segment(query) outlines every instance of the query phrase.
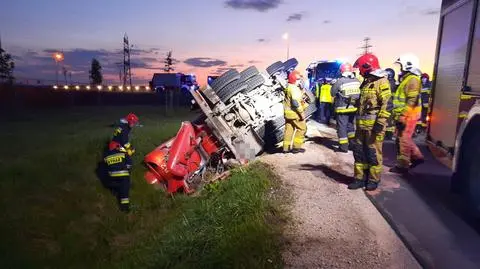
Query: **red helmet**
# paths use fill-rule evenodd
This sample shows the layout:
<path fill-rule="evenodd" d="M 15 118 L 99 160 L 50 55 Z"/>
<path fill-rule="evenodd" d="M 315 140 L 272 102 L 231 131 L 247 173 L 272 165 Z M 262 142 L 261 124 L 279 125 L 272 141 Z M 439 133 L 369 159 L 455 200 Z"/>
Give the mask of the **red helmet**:
<path fill-rule="evenodd" d="M 430 78 L 428 74 L 427 73 L 423 73 L 421 76 L 421 78 L 427 78 L 425 79 L 430 80 Z"/>
<path fill-rule="evenodd" d="M 132 126 L 137 125 L 139 122 L 139 118 L 133 113 L 129 113 L 125 118 L 125 119 L 131 127 Z"/>
<path fill-rule="evenodd" d="M 295 70 L 293 70 L 293 71 L 289 73 L 288 78 L 288 83 L 291 84 L 295 84 L 297 81 L 298 80 L 302 78 L 302 76 L 299 71 Z"/>
<path fill-rule="evenodd" d="M 343 63 L 340 67 L 340 71 L 342 74 L 346 72 L 354 73 L 353 72 L 353 68 L 351 64 L 349 63 Z"/>
<path fill-rule="evenodd" d="M 360 74 L 365 77 L 365 76 L 374 71 L 380 69 L 380 67 L 378 59 L 375 55 L 369 53 L 361 56 L 357 59 L 354 65 L 354 67 L 359 69 Z"/>

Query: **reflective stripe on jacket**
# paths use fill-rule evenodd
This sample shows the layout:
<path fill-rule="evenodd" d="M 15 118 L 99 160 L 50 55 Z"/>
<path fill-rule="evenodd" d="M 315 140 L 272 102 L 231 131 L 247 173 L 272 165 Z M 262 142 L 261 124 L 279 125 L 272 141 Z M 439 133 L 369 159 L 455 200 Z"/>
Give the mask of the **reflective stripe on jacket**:
<path fill-rule="evenodd" d="M 331 91 L 331 96 L 335 97 L 334 101 L 335 113 L 352 113 L 357 111 L 356 105 L 358 100 L 360 96 L 360 83 L 357 78 L 352 78 L 342 77 L 337 80 L 332 86 Z"/>
<path fill-rule="evenodd" d="M 356 120 L 357 124 L 357 128 L 364 130 L 371 130 L 375 123 L 378 123 L 386 127 L 388 119 L 391 113 L 387 111 L 388 100 L 391 98 L 391 94 L 390 83 L 386 77 L 381 77 L 371 76 L 367 79 L 365 79 L 361 86 L 361 91 Z"/>
<path fill-rule="evenodd" d="M 293 84 L 289 84 L 285 90 L 285 95 L 283 103 L 284 109 L 284 117 L 287 119 L 299 119 L 301 114 L 303 113 L 306 106 L 303 100 L 303 94 L 299 87 Z"/>
<path fill-rule="evenodd" d="M 401 116 L 417 117 L 419 116 L 421 109 L 420 90 L 421 92 L 421 81 L 419 76 L 409 73 L 403 78 L 394 95 L 393 100 L 394 107 L 393 109 L 394 117 L 397 121 Z"/>

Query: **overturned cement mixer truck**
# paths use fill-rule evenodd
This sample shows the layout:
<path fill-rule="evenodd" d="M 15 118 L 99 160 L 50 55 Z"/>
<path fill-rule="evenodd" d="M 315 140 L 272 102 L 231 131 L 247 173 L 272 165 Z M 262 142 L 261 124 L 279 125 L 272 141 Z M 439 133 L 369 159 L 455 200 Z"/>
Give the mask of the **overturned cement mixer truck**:
<path fill-rule="evenodd" d="M 191 90 L 194 100 L 204 113 L 192 122 L 183 122 L 177 135 L 164 143 L 145 156 L 144 162 L 148 169 L 145 178 L 149 184 L 159 184 L 165 186 L 168 193 L 174 193 L 180 191 L 190 193 L 195 191 L 207 171 L 218 173 L 223 172 L 225 160 L 234 159 L 243 162 L 251 160 L 266 149 L 275 145 L 283 140 L 284 125 L 283 108 L 284 90 L 287 85 L 288 73 L 297 67 L 298 62 L 294 57 L 284 62 L 279 61 L 274 63 L 261 72 L 254 65 L 240 72 L 234 69 L 229 70 L 210 83 L 204 90 Z M 305 91 L 305 99 L 309 104 L 305 114 L 308 119 L 316 110 L 314 98 L 311 92 Z"/>

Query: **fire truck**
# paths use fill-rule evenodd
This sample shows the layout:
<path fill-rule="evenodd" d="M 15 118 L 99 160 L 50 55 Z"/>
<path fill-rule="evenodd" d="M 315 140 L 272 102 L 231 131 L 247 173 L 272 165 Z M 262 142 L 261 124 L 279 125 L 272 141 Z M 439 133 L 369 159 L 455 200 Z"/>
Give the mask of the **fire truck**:
<path fill-rule="evenodd" d="M 427 141 L 432 145 L 444 150 L 451 159 L 453 174 L 451 182 L 452 190 L 462 195 L 471 207 L 472 213 L 480 216 L 480 15 L 479 0 L 443 0 L 442 4 L 434 69 L 434 81 L 432 87 L 432 104 L 427 132 Z"/>

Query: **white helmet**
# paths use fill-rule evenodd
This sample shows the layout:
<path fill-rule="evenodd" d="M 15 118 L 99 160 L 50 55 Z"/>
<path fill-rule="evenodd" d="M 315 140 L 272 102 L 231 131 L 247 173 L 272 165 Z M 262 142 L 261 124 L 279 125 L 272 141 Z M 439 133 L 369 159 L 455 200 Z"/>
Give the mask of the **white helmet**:
<path fill-rule="evenodd" d="M 421 75 L 420 66 L 420 62 L 417 56 L 411 53 L 405 53 L 407 54 L 403 54 L 394 62 L 400 64 L 402 73 L 403 72 L 409 72 L 413 73 L 417 75 Z"/>

